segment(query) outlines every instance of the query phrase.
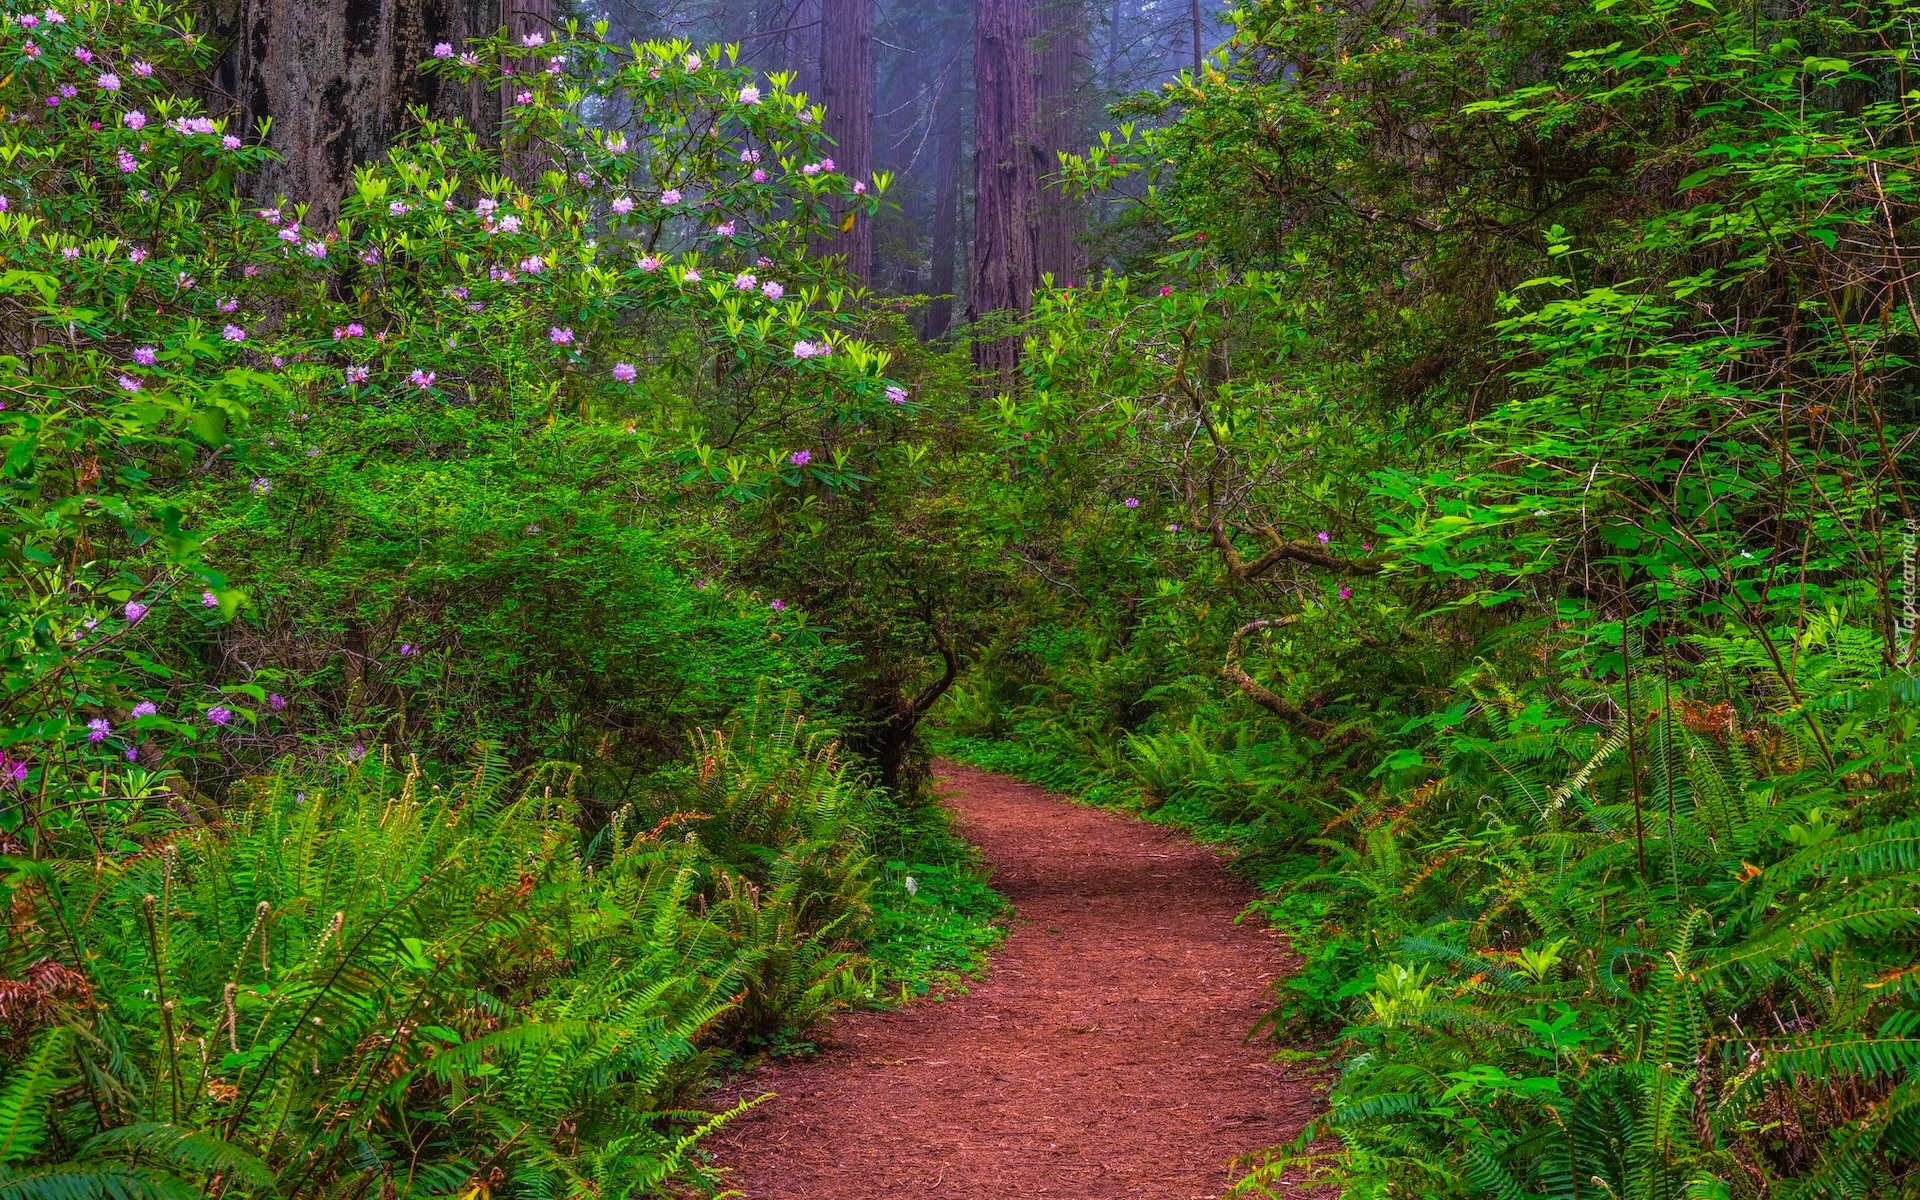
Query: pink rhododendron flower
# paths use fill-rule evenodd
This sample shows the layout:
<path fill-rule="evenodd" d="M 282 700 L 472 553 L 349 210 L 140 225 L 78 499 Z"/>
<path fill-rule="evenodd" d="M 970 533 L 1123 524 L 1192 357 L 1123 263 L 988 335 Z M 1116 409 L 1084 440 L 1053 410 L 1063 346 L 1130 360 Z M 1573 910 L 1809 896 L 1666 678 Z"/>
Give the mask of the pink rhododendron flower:
<path fill-rule="evenodd" d="M 210 591 L 203 591 L 201 599 L 202 606 L 208 608 L 217 607 L 219 603 L 217 596 Z"/>
<path fill-rule="evenodd" d="M 247 336 L 246 331 L 238 325 L 230 323 L 225 325 L 222 331 L 222 336 L 224 340 L 232 342 L 244 342 Z"/>
<path fill-rule="evenodd" d="M 147 119 L 143 111 L 137 110 L 130 110 L 123 115 L 122 123 L 129 128 L 137 131 L 143 128 L 147 123 Z"/>
<path fill-rule="evenodd" d="M 751 173 L 750 179 L 755 183 L 764 183 L 767 178 L 765 170 L 757 168 Z"/>
<path fill-rule="evenodd" d="M 432 49 L 432 56 L 437 59 L 452 57 L 454 53 L 452 46 L 448 43 L 444 42 L 439 42 L 434 45 Z"/>
<path fill-rule="evenodd" d="M 660 199 L 660 205 L 669 207 L 678 204 L 682 198 L 682 193 L 677 189 L 670 188 L 662 192 Z"/>
<path fill-rule="evenodd" d="M 152 64 L 142 61 L 135 61 L 132 65 L 133 74 L 140 78 L 148 78 L 152 76 L 154 69 Z"/>
<path fill-rule="evenodd" d="M 783 600 L 776 598 L 770 602 L 770 608 L 776 612 L 784 611 L 786 606 Z"/>
<path fill-rule="evenodd" d="M 698 71 L 702 64 L 702 58 L 697 54 L 693 53 L 689 53 L 684 60 L 685 69 L 690 72 Z"/>
<path fill-rule="evenodd" d="M 157 353 L 155 348 L 150 346 L 143 346 L 135 349 L 133 355 L 134 361 L 143 366 L 153 366 L 157 360 Z"/>
<path fill-rule="evenodd" d="M 410 382 L 423 390 L 431 387 L 437 375 L 433 372 L 415 368 L 409 375 Z"/>
<path fill-rule="evenodd" d="M 751 291 L 757 286 L 757 279 L 752 273 L 742 272 L 735 277 L 732 285 L 739 291 Z"/>
<path fill-rule="evenodd" d="M 157 714 L 157 706 L 154 702 L 143 700 L 135 705 L 131 711 L 131 715 L 136 719 Z"/>
<path fill-rule="evenodd" d="M 118 75 L 107 71 L 97 77 L 96 84 L 102 91 L 118 91 L 121 85 Z"/>
<path fill-rule="evenodd" d="M 897 385 L 889 385 L 884 392 L 888 401 L 895 404 L 904 404 L 908 397 L 907 390 Z"/>
<path fill-rule="evenodd" d="M 760 103 L 760 93 L 758 88 L 752 85 L 742 86 L 736 96 L 739 103 L 749 105 L 756 105 Z"/>
<path fill-rule="evenodd" d="M 550 327 L 549 338 L 551 344 L 557 346 L 569 346 L 573 344 L 575 339 L 571 328 L 556 327 Z"/>
<path fill-rule="evenodd" d="M 617 362 L 612 369 L 612 376 L 619 383 L 632 383 L 637 377 L 637 369 L 631 364 L 623 362 Z"/>
<path fill-rule="evenodd" d="M 625 215 L 631 212 L 634 207 L 634 201 L 628 196 L 619 196 L 611 202 L 610 208 L 613 213 L 620 215 Z"/>
<path fill-rule="evenodd" d="M 639 269 L 646 273 L 655 273 L 661 268 L 661 259 L 652 255 L 645 255 L 638 262 Z"/>
<path fill-rule="evenodd" d="M 112 730 L 110 724 L 105 718 L 96 718 L 88 722 L 88 742 L 96 744 L 103 742 Z"/>
<path fill-rule="evenodd" d="M 120 389 L 128 393 L 137 393 L 142 387 L 141 381 L 128 375 L 123 374 L 118 377 L 117 383 Z"/>
<path fill-rule="evenodd" d="M 685 270 L 683 277 L 685 282 L 690 283 L 697 283 L 701 282 L 702 276 L 697 268 L 690 267 Z"/>
<path fill-rule="evenodd" d="M 369 368 L 364 365 L 354 365 L 347 368 L 345 375 L 347 382 L 351 384 L 365 383 L 369 376 Z"/>
<path fill-rule="evenodd" d="M 802 449 L 792 453 L 790 456 L 790 463 L 797 467 L 804 467 L 810 462 L 811 458 L 810 450 Z"/>
<path fill-rule="evenodd" d="M 223 706 L 214 706 L 207 711 L 206 717 L 209 722 L 217 726 L 224 726 L 230 722 L 233 714 L 230 710 Z"/>
<path fill-rule="evenodd" d="M 779 300 L 784 294 L 784 289 L 780 283 L 770 280 L 762 285 L 761 291 L 769 300 Z"/>

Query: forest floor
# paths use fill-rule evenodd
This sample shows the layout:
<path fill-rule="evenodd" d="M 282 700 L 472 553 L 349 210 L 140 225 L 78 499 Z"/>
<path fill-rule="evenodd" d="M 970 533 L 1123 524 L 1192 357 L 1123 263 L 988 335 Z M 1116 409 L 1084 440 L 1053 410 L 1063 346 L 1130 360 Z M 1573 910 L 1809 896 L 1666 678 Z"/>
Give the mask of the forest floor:
<path fill-rule="evenodd" d="M 1014 905 L 1014 928 L 966 995 L 889 1011 L 845 1013 L 820 1034 L 818 1058 L 779 1061 L 732 1082 L 722 1100 L 776 1093 L 705 1142 L 733 1173 L 727 1184 L 749 1200 L 864 1200 L 891 1197 L 1195 1200 L 1220 1196 L 1229 1184 L 1231 1158 L 1290 1140 L 1321 1105 L 1322 1084 L 1311 1064 L 1272 1064 L 1264 1044 L 1244 1039 L 1268 1006 L 1266 987 L 1290 965 L 1284 946 L 1255 918 L 1234 922 L 1254 893 L 1224 872 L 1217 855 L 1153 825 L 1073 803 L 1000 776 L 942 761 L 937 776 L 963 835 L 981 849 L 995 885 Z"/>

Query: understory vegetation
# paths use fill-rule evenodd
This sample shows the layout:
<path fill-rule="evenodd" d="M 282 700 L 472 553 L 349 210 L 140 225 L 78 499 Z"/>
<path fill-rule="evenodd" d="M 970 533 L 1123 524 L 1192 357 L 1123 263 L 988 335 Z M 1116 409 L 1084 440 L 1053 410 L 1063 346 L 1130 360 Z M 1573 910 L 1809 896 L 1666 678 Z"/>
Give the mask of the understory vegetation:
<path fill-rule="evenodd" d="M 1281 1196 L 1310 1178 L 1349 1196 L 1742 1200 L 1920 1194 L 1920 780 L 1916 537 L 1914 9 L 1897 4 L 1476 0 L 1449 6 L 1258 0 L 1234 12 L 1230 41 L 1160 88 L 1122 102 L 1090 151 L 1057 163 L 1103 269 L 1043 285 L 1032 255 L 995 242 L 995 270 L 1032 269 L 1031 296 L 922 343 L 913 301 L 856 280 L 835 241 L 888 210 L 889 174 L 837 170 L 822 106 L 730 45 L 617 41 L 584 4 L 534 32 L 434 45 L 421 77 L 499 105 L 497 129 L 415 112 L 333 200 L 257 195 L 269 138 L 202 101 L 218 49 L 184 6 L 153 0 L 35 8 L 0 0 L 0 486 L 6 494 L 0 592 L 0 1198 L 690 1196 L 725 1190 L 699 1138 L 740 1111 L 710 1105 L 716 1073 L 806 1047 L 826 1013 L 953 990 L 993 946 L 1000 906 L 931 795 L 924 721 L 948 753 L 1153 815 L 1233 847 L 1302 958 L 1257 1034 L 1326 1053 L 1329 1106 L 1297 1140 L 1236 1162 L 1236 1194 Z"/>
<path fill-rule="evenodd" d="M 710 1108 L 713 1080 L 770 1054 L 800 1053 L 826 1013 L 958 989 L 996 939 L 1000 905 L 925 789 L 912 726 L 950 680 L 928 608 L 900 578 L 940 587 L 952 555 L 881 573 L 873 590 L 807 616 L 813 587 L 779 565 L 811 540 L 870 546 L 906 509 L 827 504 L 873 474 L 933 469 L 904 435 L 916 403 L 888 370 L 898 317 L 861 303 L 810 242 L 829 205 L 876 201 L 833 170 L 814 105 L 712 49 L 667 42 L 618 47 L 587 25 L 437 48 L 427 69 L 510 97 L 503 130 L 423 120 L 355 175 L 338 211 L 242 190 L 268 157 L 257 131 L 208 115 L 194 96 L 214 51 L 184 6 L 134 0 L 4 13 L 0 156 L 0 421 L 6 497 L 0 904 L 0 1193 L 10 1197 L 709 1195 L 725 1185 L 698 1139 L 746 1106 Z"/>
<path fill-rule="evenodd" d="M 1915 783 L 1912 220 L 1911 12 L 1897 6 L 1489 3 L 1439 10 L 1274 1 L 1243 10 L 1236 40 L 1205 70 L 1131 106 L 1140 122 L 1067 167 L 1085 187 L 1148 176 L 1130 221 L 1168 244 L 1150 277 L 1117 277 L 1041 300 L 1020 390 L 994 414 L 1012 462 L 995 500 L 1023 520 L 1020 550 L 1038 578 L 1023 622 L 995 641 L 944 711 L 949 749 L 969 759 L 1151 813 L 1235 846 L 1306 963 L 1277 987 L 1266 1032 L 1330 1047 L 1330 1108 L 1297 1142 L 1241 1163 L 1240 1194 L 1277 1196 L 1312 1175 L 1353 1196 L 1827 1197 L 1912 1195 L 1920 1182 L 1920 800 Z"/>

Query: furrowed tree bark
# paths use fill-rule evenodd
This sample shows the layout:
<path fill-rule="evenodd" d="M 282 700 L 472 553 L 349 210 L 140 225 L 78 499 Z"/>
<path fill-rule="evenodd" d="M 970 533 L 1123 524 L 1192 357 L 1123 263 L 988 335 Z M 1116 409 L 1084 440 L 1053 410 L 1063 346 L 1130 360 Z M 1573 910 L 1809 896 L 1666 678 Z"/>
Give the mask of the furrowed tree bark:
<path fill-rule="evenodd" d="M 960 168 L 963 150 L 962 112 L 958 94 L 961 88 L 957 78 L 942 91 L 936 116 L 936 157 L 934 185 L 935 201 L 930 239 L 929 299 L 922 336 L 929 341 L 943 336 L 951 329 L 956 260 L 959 252 L 958 225 L 960 194 Z"/>
<path fill-rule="evenodd" d="M 1044 11 L 1045 25 L 1037 57 L 1037 85 L 1038 133 L 1033 149 L 1035 177 L 1040 187 L 1036 245 L 1036 272 L 1042 279 L 1051 274 L 1054 287 L 1076 286 L 1084 281 L 1084 257 L 1079 240 L 1085 227 L 1081 204 L 1061 183 L 1060 153 L 1081 148 L 1079 66 L 1086 53 L 1085 8 L 1082 0 L 1049 0 Z"/>
<path fill-rule="evenodd" d="M 821 0 L 820 97 L 826 108 L 823 129 L 835 144 L 833 154 L 837 169 L 852 181 L 871 184 L 873 157 L 873 0 Z M 839 231 L 823 246 L 828 254 L 844 255 L 848 271 L 863 282 L 870 282 L 872 267 L 872 222 L 848 204 L 832 210 Z"/>
<path fill-rule="evenodd" d="M 272 118 L 268 143 L 281 157 L 249 181 L 253 193 L 266 199 L 282 195 L 311 204 L 314 222 L 330 221 L 351 183 L 352 168 L 381 157 L 416 105 L 438 119 L 461 118 L 490 138 L 499 127 L 499 98 L 419 69 L 439 41 L 461 46 L 468 38 L 493 34 L 503 21 L 502 0 L 208 0 L 202 11 L 214 37 L 228 44 L 210 85 L 209 108 L 250 136 L 259 119 Z M 550 31 L 553 0 L 503 0 L 533 17 Z"/>
<path fill-rule="evenodd" d="M 1023 317 L 1029 310 L 1036 276 L 1034 249 L 1037 196 L 1031 149 L 1035 108 L 1031 54 L 1032 19 L 1027 0 L 977 0 L 974 54 L 975 96 L 975 228 L 970 318 L 977 322 L 995 313 Z M 975 364 L 982 372 L 996 376 L 1000 388 L 1011 388 L 1019 352 L 1018 336 L 976 337 L 973 346 Z"/>

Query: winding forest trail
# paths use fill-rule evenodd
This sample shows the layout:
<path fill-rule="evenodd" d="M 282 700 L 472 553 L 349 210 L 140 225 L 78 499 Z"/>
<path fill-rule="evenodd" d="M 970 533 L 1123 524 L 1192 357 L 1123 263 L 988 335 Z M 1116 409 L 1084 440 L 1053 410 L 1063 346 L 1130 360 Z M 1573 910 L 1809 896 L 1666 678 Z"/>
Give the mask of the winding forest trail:
<path fill-rule="evenodd" d="M 1215 855 L 1155 826 L 1075 804 L 1003 777 L 943 762 L 937 774 L 965 837 L 981 848 L 997 888 L 1015 904 L 1015 927 L 966 996 L 942 1003 L 842 1015 L 824 1033 L 818 1059 L 775 1064 L 734 1083 L 731 1095 L 778 1094 L 709 1139 L 721 1163 L 735 1169 L 728 1184 L 750 1200 L 872 1200 L 883 1197 L 1199 1200 L 1225 1191 L 1231 1157 L 1289 1140 L 1320 1105 L 1311 1069 L 1270 1064 L 1260 1047 L 1242 1041 L 1266 1007 L 1266 985 L 1289 966 L 1283 946 L 1256 921 L 1233 923 L 1253 892 L 1224 873 Z"/>

